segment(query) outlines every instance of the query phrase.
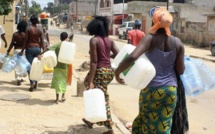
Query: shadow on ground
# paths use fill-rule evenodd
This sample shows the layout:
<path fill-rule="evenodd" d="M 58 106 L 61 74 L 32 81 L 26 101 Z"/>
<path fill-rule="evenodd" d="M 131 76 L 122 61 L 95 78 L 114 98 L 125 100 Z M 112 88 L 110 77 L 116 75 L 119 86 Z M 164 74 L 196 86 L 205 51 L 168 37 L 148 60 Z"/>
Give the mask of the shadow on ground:
<path fill-rule="evenodd" d="M 43 132 L 42 134 L 102 134 L 104 132 L 108 131 L 108 129 L 104 127 L 98 127 L 91 129 L 88 127 L 82 124 L 80 124 L 78 125 L 70 126 L 69 125 L 68 130 L 64 131 L 53 131 L 51 130 Z"/>

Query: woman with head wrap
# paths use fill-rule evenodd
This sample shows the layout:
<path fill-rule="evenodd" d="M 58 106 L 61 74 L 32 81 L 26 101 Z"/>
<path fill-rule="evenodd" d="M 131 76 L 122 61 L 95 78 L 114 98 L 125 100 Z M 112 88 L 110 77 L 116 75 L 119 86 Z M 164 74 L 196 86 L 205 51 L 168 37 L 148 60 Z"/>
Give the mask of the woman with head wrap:
<path fill-rule="evenodd" d="M 156 75 L 147 86 L 147 87 L 141 90 L 139 100 L 139 114 L 135 119 L 132 126 L 132 134 L 143 134 L 147 133 L 164 134 L 169 134 L 171 130 L 172 124 L 172 117 L 175 109 L 177 98 L 177 84 L 176 73 L 183 74 L 185 68 L 184 63 L 184 47 L 182 43 L 179 38 L 172 36 L 169 27 L 172 23 L 173 19 L 171 14 L 164 8 L 157 8 L 154 13 L 152 20 L 153 20 L 153 26 L 149 30 L 149 35 L 142 39 L 135 50 L 125 59 L 121 63 L 115 71 L 115 75 L 116 79 L 119 83 L 124 84 L 123 80 L 119 78 L 119 74 L 125 70 L 130 67 L 144 52 L 148 58 L 154 66 L 156 70 Z"/>

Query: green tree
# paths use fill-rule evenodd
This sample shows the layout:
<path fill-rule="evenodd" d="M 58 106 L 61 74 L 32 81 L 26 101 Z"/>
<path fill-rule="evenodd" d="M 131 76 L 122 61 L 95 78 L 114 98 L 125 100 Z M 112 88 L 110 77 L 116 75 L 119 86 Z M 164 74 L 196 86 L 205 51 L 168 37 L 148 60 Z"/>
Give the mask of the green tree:
<path fill-rule="evenodd" d="M 33 0 L 31 3 L 32 5 L 29 9 L 30 16 L 31 15 L 35 14 L 33 15 L 39 15 L 42 11 L 40 4 Z"/>
<path fill-rule="evenodd" d="M 49 2 L 48 4 L 47 2 L 47 7 L 44 7 L 44 9 L 45 11 L 51 13 L 49 14 L 53 15 L 55 10 L 54 9 L 54 3 L 53 2 Z"/>

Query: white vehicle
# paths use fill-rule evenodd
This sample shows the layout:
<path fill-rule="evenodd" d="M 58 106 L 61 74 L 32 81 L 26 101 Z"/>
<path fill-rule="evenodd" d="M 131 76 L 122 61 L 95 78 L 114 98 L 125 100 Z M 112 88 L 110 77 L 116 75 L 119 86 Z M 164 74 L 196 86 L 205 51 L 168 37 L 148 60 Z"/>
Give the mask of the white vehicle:
<path fill-rule="evenodd" d="M 133 21 L 125 21 L 127 22 L 123 22 L 122 24 L 118 29 L 118 38 L 121 39 L 119 38 L 123 37 L 123 39 L 127 39 L 127 34 L 129 30 L 132 30 L 135 25 L 135 22 Z"/>

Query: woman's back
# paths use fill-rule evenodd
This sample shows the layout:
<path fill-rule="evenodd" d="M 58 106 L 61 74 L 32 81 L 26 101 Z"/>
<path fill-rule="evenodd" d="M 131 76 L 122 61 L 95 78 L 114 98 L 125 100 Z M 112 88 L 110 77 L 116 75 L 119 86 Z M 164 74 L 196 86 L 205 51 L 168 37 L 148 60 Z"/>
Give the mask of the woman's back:
<path fill-rule="evenodd" d="M 98 60 L 97 67 L 110 67 L 110 58 L 111 46 L 111 42 L 109 38 L 108 37 L 104 37 L 96 36 L 97 40 L 98 38 L 99 44 L 97 46 L 97 56 Z"/>
<path fill-rule="evenodd" d="M 149 84 L 148 87 L 169 86 L 177 86 L 176 77 L 174 67 L 175 69 L 175 64 L 177 53 L 176 43 L 176 39 L 172 36 L 168 36 L 164 37 L 161 35 L 156 35 L 152 37 L 150 49 L 146 54 L 146 55 L 152 63 L 154 66 L 156 70 L 156 75 L 153 79 Z"/>
<path fill-rule="evenodd" d="M 28 29 L 28 33 L 27 31 L 28 37 L 28 41 L 27 45 L 28 47 L 37 46 L 39 47 L 40 45 L 40 38 L 42 33 L 39 29 L 38 27 L 30 26 Z"/>
<path fill-rule="evenodd" d="M 25 37 L 25 33 L 21 32 L 15 32 L 13 36 L 13 44 L 15 49 L 22 49 L 24 43 Z"/>

